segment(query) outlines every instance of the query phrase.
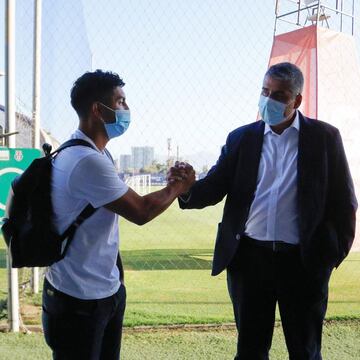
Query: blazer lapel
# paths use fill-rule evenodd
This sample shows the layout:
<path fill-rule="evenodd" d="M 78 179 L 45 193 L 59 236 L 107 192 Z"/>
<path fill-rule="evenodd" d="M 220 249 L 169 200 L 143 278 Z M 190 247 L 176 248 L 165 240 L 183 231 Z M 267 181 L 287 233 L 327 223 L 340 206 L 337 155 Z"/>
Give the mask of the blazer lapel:
<path fill-rule="evenodd" d="M 264 133 L 264 121 L 257 121 L 248 133 L 244 136 L 243 143 L 241 146 L 237 166 L 237 172 L 235 178 L 236 189 L 241 192 L 238 194 L 241 199 L 247 201 L 249 204 L 252 200 L 256 189 L 256 184 L 262 148 Z"/>
<path fill-rule="evenodd" d="M 319 214 L 318 213 L 321 208 L 320 204 L 321 202 L 326 180 L 324 175 L 326 171 L 324 167 L 328 163 L 325 161 L 324 144 L 324 138 L 311 123 L 318 120 L 310 120 L 299 113 L 300 127 L 299 135 L 298 156 L 298 201 L 300 236 L 309 232 L 309 230 Z"/>

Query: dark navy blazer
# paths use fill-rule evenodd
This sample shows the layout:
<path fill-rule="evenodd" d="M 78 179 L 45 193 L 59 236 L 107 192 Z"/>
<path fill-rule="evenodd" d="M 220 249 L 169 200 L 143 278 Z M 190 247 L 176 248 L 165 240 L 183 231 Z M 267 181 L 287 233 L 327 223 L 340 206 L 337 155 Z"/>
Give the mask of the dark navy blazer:
<path fill-rule="evenodd" d="M 310 119 L 299 113 L 300 126 L 299 133 L 298 166 L 298 200 L 300 244 L 301 254 L 304 265 L 310 269 L 319 270 L 338 266 L 347 255 L 351 247 L 355 233 L 355 216 L 357 205 L 353 184 L 339 131 L 334 127 L 322 121 Z M 222 220 L 218 226 L 214 254 L 212 275 L 217 275 L 225 269 L 232 259 L 238 247 L 239 241 L 244 232 L 249 210 L 255 194 L 264 133 L 264 121 L 258 121 L 234 130 L 229 134 L 218 161 L 210 170 L 205 178 L 196 182 L 191 189 L 191 195 L 187 203 L 179 199 L 179 204 L 182 209 L 201 208 L 218 203 L 226 196 Z"/>

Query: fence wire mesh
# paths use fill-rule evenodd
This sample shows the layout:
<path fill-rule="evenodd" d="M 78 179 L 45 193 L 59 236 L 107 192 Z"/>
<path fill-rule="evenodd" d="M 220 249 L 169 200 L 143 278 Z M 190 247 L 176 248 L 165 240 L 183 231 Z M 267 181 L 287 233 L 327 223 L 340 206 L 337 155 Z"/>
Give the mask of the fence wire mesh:
<path fill-rule="evenodd" d="M 273 40 L 275 15 L 273 1 L 193 0 L 176 1 L 160 0 L 118 1 L 73 0 L 59 1 L 43 0 L 42 5 L 41 87 L 41 113 L 42 141 L 51 140 L 55 145 L 67 139 L 77 126 L 77 117 L 70 105 L 70 90 L 74 80 L 85 72 L 100 68 L 117 72 L 126 82 L 125 91 L 132 115 L 132 122 L 127 134 L 109 144 L 120 174 L 138 192 L 143 194 L 164 187 L 167 168 L 176 160 L 184 160 L 192 163 L 200 179 L 215 162 L 229 131 L 256 120 L 258 100 L 264 73 L 267 68 Z M 150 224 L 140 227 L 120 219 L 121 250 L 125 266 L 128 297 L 126 320 L 128 325 L 225 322 L 233 321 L 232 312 L 227 293 L 224 273 L 215 279 L 210 277 L 211 262 L 217 224 L 221 218 L 223 203 L 200 211 L 181 211 L 176 204 Z M 17 124 L 20 134 L 17 138 L 17 147 L 30 147 L 32 139 L 32 107 L 34 8 L 34 1 L 18 0 L 16 4 L 16 94 Z M 357 284 L 360 274 L 360 253 L 353 253 L 333 277 L 328 317 L 360 317 L 360 292 Z M 30 281 L 31 271 L 21 270 L 19 287 L 24 288 Z M 6 284 L 5 265 L 5 251 L 1 250 L 1 282 Z M 39 305 L 40 297 L 31 298 L 24 296 L 21 301 Z M 359 50 L 360 28 L 355 22 L 355 38 Z M 4 92 L 2 83 L 0 101 L 3 105 Z M 6 285 L 4 285 L 0 296 L 6 297 Z M 5 9 L 4 0 L 0 0 L 1 9 Z M 0 35 L 4 38 L 2 23 Z M 4 67 L 2 55 L 0 67 Z"/>

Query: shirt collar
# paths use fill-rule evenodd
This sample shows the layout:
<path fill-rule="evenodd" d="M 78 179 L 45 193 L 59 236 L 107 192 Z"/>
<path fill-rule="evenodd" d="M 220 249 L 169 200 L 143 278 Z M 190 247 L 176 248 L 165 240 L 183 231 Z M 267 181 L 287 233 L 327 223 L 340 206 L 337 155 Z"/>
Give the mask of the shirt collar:
<path fill-rule="evenodd" d="M 90 138 L 84 133 L 79 129 L 76 129 L 74 133 L 72 134 L 71 138 L 76 139 L 81 139 L 86 141 L 90 143 L 97 151 L 103 153 L 98 148 L 91 138 Z"/>
<path fill-rule="evenodd" d="M 298 132 L 300 127 L 299 122 L 299 113 L 296 109 L 296 115 L 294 120 L 290 126 L 291 127 L 295 128 Z M 273 132 L 270 126 L 266 123 L 265 122 L 264 135 L 265 135 L 269 132 Z"/>

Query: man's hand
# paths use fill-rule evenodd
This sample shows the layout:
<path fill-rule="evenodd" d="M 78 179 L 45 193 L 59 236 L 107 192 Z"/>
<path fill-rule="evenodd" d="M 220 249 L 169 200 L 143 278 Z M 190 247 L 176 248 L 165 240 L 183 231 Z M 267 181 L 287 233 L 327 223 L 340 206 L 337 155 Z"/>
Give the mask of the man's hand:
<path fill-rule="evenodd" d="M 180 162 L 176 161 L 175 166 L 170 168 L 168 172 L 167 177 L 168 185 L 178 188 L 179 195 L 188 192 L 191 187 L 195 181 L 195 172 L 193 168 L 190 164 L 184 162 Z"/>
<path fill-rule="evenodd" d="M 141 196 L 130 188 L 126 193 L 116 200 L 104 206 L 109 210 L 112 211 L 122 216 L 128 220 L 139 225 L 142 225 L 150 221 L 159 215 L 169 207 L 176 198 L 188 191 L 195 181 L 195 172 L 190 164 L 177 162 L 169 171 L 167 176 L 168 182 L 167 186 L 160 190 Z"/>

